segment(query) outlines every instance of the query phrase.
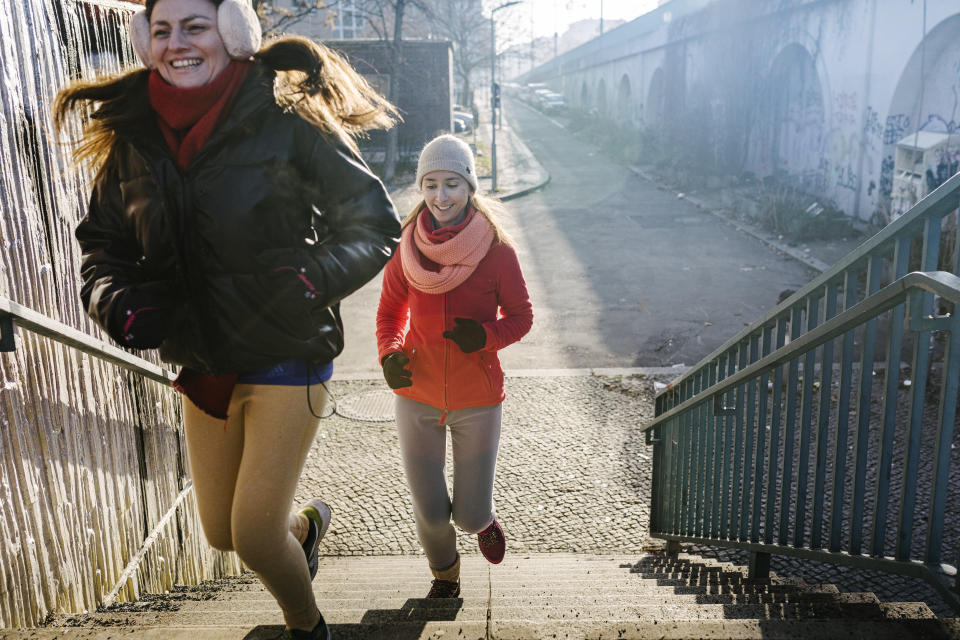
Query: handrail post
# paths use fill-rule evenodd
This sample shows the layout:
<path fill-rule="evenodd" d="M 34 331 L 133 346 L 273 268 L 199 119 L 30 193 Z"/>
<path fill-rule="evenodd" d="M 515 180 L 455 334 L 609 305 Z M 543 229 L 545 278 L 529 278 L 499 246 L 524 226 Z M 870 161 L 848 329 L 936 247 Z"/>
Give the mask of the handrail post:
<path fill-rule="evenodd" d="M 749 579 L 764 579 L 769 578 L 770 566 L 770 554 L 762 552 L 752 552 L 750 555 L 748 573 Z"/>
<path fill-rule="evenodd" d="M 0 312 L 0 352 L 10 352 L 15 351 L 16 347 L 15 342 L 15 330 L 14 319 L 11 313 Z"/>

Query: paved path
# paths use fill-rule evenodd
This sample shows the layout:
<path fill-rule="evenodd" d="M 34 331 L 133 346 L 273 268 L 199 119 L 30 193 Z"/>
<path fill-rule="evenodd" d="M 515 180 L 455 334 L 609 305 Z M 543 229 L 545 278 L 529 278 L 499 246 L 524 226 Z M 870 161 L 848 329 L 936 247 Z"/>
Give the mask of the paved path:
<path fill-rule="evenodd" d="M 516 241 L 534 306 L 535 320 L 532 333 L 500 354 L 507 369 L 667 366 L 698 361 L 775 304 L 782 289 L 799 289 L 815 272 L 725 224 L 713 216 L 636 175 L 624 166 L 610 161 L 594 146 L 519 102 L 508 103 L 508 119 L 497 135 L 503 187 L 513 189 L 538 182 L 540 165 L 552 178 L 542 190 L 507 203 L 510 216 L 505 225 Z M 342 304 L 348 343 L 336 366 L 339 375 L 379 374 L 373 337 L 380 283 L 378 278 Z M 404 188 L 393 195 L 403 213 L 414 203 L 416 194 Z"/>
<path fill-rule="evenodd" d="M 526 347 L 541 357 L 565 362 L 567 366 L 658 366 L 697 362 L 777 303 L 781 290 L 800 288 L 815 272 L 727 225 L 683 199 L 640 178 L 624 166 L 611 161 L 587 141 L 521 103 L 511 101 L 509 111 L 514 128 L 553 177 L 549 186 L 512 206 L 523 236 L 524 262 L 540 313 Z"/>

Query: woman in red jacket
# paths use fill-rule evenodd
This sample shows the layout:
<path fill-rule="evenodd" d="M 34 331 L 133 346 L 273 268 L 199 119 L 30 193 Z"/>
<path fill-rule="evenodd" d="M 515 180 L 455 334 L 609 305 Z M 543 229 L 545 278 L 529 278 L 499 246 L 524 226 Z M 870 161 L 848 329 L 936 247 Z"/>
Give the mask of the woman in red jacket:
<path fill-rule="evenodd" d="M 400 249 L 386 266 L 377 319 L 379 354 L 387 384 L 396 392 L 396 414 L 401 452 L 412 497 L 418 535 L 435 578 L 427 598 L 457 597 L 460 591 L 459 576 L 460 562 L 453 523 L 466 532 L 478 534 L 479 549 L 492 564 L 501 562 L 505 551 L 505 536 L 495 517 L 492 494 L 501 423 L 504 377 L 496 351 L 520 339 L 532 327 L 532 309 L 515 250 L 495 219 L 501 205 L 479 194 L 472 150 L 458 138 L 446 134 L 428 142 L 418 161 L 417 180 L 423 199 L 404 221 Z M 454 498 L 448 495 L 444 471 L 447 427 L 453 444 Z"/>

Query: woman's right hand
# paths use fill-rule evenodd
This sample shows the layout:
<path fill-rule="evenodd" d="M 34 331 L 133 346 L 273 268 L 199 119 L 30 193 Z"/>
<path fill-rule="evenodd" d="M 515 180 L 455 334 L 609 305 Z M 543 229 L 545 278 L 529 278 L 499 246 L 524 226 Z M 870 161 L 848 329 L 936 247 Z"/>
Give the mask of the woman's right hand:
<path fill-rule="evenodd" d="M 112 336 L 119 342 L 129 347 L 137 349 L 156 349 L 170 333 L 172 315 L 177 302 L 173 284 L 169 282 L 151 282 L 131 286 L 119 296 L 115 307 Z"/>
<path fill-rule="evenodd" d="M 403 352 L 393 352 L 383 358 L 382 363 L 384 377 L 388 385 L 392 389 L 397 389 L 412 386 L 412 371 L 404 367 L 411 361 Z"/>

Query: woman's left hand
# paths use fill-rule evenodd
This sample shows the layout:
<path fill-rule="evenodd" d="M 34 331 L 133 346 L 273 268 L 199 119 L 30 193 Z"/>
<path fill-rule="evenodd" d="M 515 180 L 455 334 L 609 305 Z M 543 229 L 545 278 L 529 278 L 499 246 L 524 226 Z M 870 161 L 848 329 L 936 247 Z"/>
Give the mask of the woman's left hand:
<path fill-rule="evenodd" d="M 321 283 L 317 279 L 308 269 L 309 257 L 302 251 L 294 249 L 286 250 L 272 250 L 259 255 L 260 262 L 264 264 L 269 278 L 276 283 L 278 290 L 283 290 L 291 286 L 303 291 L 303 296 L 312 299 L 322 297 Z"/>
<path fill-rule="evenodd" d="M 470 353 L 481 350 L 486 344 L 486 333 L 482 325 L 478 322 L 470 318 L 462 318 L 458 317 L 454 318 L 455 326 L 452 330 L 443 331 L 443 337 L 454 341 L 461 350 L 465 353 Z"/>

